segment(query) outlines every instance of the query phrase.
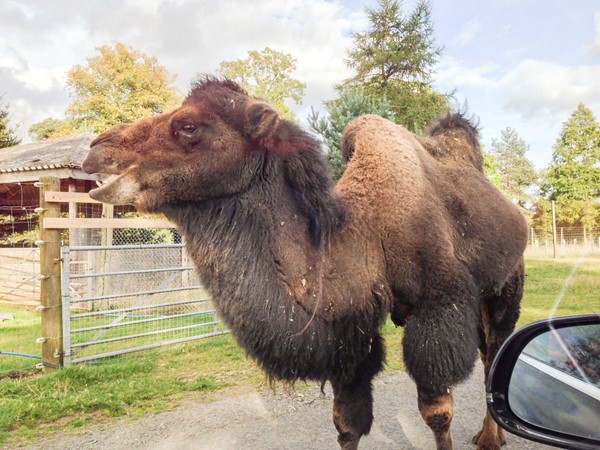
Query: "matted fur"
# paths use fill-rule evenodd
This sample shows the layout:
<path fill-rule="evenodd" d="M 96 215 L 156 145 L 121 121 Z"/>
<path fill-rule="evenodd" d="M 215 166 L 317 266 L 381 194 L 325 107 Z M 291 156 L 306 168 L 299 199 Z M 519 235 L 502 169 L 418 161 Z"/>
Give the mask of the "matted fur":
<path fill-rule="evenodd" d="M 182 107 L 171 113 L 113 128 L 95 140 L 83 170 L 118 175 L 111 183 L 91 192 L 92 197 L 102 201 L 134 203 L 141 210 L 162 212 L 179 226 L 190 255 L 219 312 L 242 347 L 255 359 L 271 378 L 294 382 L 299 379 L 330 380 L 334 391 L 334 421 L 342 448 L 354 448 L 373 423 L 371 381 L 382 368 L 385 352 L 380 330 L 389 313 L 396 324 L 406 327 L 403 346 L 406 365 L 419 390 L 420 408 L 429 424 L 449 423 L 451 407 L 437 407 L 436 399 L 449 399 L 449 388 L 469 376 L 479 348 L 487 367 L 498 345 L 516 322 L 522 289 L 522 257 L 527 235 L 525 223 L 519 212 L 483 177 L 475 127 L 461 115 L 447 116 L 433 129 L 429 137 L 419 139 L 403 128 L 377 116 L 362 116 L 349 124 L 342 139 L 342 150 L 348 161 L 346 172 L 335 187 L 318 142 L 294 123 L 283 120 L 266 103 L 250 97 L 231 81 L 205 77 L 194 84 Z M 449 448 L 448 433 L 432 427 L 440 448 Z M 497 431 L 484 431 L 482 442 Z"/>

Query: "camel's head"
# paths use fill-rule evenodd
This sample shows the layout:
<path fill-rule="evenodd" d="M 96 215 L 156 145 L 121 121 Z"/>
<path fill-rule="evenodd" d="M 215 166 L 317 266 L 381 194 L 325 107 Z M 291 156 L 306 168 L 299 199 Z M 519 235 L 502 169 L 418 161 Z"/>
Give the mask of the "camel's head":
<path fill-rule="evenodd" d="M 243 191 L 260 175 L 265 155 L 269 152 L 285 153 L 296 152 L 307 146 L 308 135 L 293 131 L 299 129 L 289 122 L 282 121 L 275 110 L 265 103 L 250 97 L 232 81 L 207 78 L 194 84 L 190 93 L 181 106 L 173 112 L 141 120 L 133 124 L 116 125 L 92 141 L 90 152 L 82 165 L 84 172 L 106 175 L 104 183 L 90 192 L 90 197 L 103 202 L 117 204 L 131 204 L 143 211 L 159 211 L 162 206 L 202 201 L 207 199 L 226 197 Z"/>

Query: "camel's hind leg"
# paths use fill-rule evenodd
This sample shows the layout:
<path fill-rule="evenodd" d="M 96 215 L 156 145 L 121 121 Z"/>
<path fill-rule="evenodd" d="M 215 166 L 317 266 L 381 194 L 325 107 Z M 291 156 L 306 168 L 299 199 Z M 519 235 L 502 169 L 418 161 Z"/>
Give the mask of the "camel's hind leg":
<path fill-rule="evenodd" d="M 450 389 L 445 393 L 439 394 L 435 394 L 423 388 L 418 386 L 418 406 L 424 420 L 432 431 L 434 435 L 437 450 L 452 450 L 453 446 L 450 428 L 453 416 L 453 396 Z"/>
<path fill-rule="evenodd" d="M 480 352 L 484 367 L 485 381 L 487 385 L 487 382 L 491 365 L 500 347 L 504 341 L 513 331 L 519 316 L 521 299 L 523 294 L 524 272 L 524 266 L 522 261 L 499 295 L 490 295 L 481 300 L 481 333 Z M 496 424 L 487 410 L 482 429 L 473 437 L 473 443 L 477 444 L 477 450 L 498 450 L 506 441 L 503 429 Z"/>
<path fill-rule="evenodd" d="M 373 338 L 369 355 L 358 368 L 352 380 L 331 380 L 334 395 L 333 420 L 338 433 L 338 442 L 343 450 L 356 450 L 361 436 L 369 433 L 373 420 L 373 408 L 372 381 L 374 377 L 383 367 L 384 351 L 382 338 L 378 335 Z"/>

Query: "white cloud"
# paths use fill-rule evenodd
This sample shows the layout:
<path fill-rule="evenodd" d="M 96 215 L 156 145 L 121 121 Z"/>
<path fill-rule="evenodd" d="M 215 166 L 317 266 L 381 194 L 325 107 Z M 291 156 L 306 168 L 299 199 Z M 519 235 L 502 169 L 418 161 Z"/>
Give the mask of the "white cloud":
<path fill-rule="evenodd" d="M 488 148 L 491 138 L 499 136 L 500 131 L 508 126 L 515 128 L 523 139 L 531 146 L 531 152 L 529 156 L 539 169 L 544 167 L 551 158 L 553 145 L 563 124 L 577 107 L 578 103 L 582 102 L 600 118 L 600 65 L 580 65 L 574 67 L 544 60 L 528 59 L 517 62 L 511 67 L 490 64 L 478 66 L 472 66 L 455 58 L 444 58 L 437 69 L 436 87 L 449 92 L 454 86 L 457 90 L 456 95 L 459 104 L 467 102 L 470 112 L 479 117 L 483 132 L 484 142 Z"/>
<path fill-rule="evenodd" d="M 573 67 L 552 62 L 532 59 L 525 59 L 508 68 L 492 64 L 470 67 L 464 62 L 454 58 L 445 58 L 439 65 L 437 71 L 437 84 L 441 86 L 454 86 L 459 90 L 483 90 L 488 96 L 493 97 L 506 112 L 519 114 L 523 120 L 553 119 L 575 109 L 578 103 L 582 102 L 590 107 L 600 107 L 600 65 L 583 65 Z"/>
<path fill-rule="evenodd" d="M 85 64 L 87 58 L 94 56 L 96 47 L 120 41 L 153 56 L 172 74 L 177 76 L 176 85 L 183 95 L 187 92 L 190 81 L 199 74 L 215 72 L 220 62 L 245 57 L 249 50 L 261 50 L 268 47 L 291 54 L 297 61 L 296 77 L 307 84 L 303 108 L 316 107 L 334 94 L 332 86 L 348 76 L 344 61 L 350 41 L 349 34 L 365 25 L 363 7 L 351 8 L 340 1 L 320 0 L 268 0 L 261 2 L 249 2 L 242 0 L 225 0 L 217 2 L 206 0 L 113 0 L 78 2 L 71 0 L 57 0 L 50 2 L 36 0 L 4 1 L 0 3 L 0 95 L 5 94 L 3 101 L 9 103 L 13 123 L 21 123 L 20 133 L 26 140 L 28 126 L 51 115 L 61 116 L 69 100 L 64 85 L 66 72 L 76 64 Z"/>
<path fill-rule="evenodd" d="M 438 84 L 452 86 L 459 88 L 465 87 L 474 88 L 486 88 L 491 87 L 494 83 L 494 74 L 499 68 L 494 64 L 489 64 L 472 67 L 468 67 L 465 62 L 453 57 L 444 57 L 440 62 L 436 68 L 436 79 Z"/>
<path fill-rule="evenodd" d="M 595 38 L 592 44 L 587 47 L 588 52 L 595 57 L 600 57 L 600 10 L 594 13 L 595 34 Z"/>
<path fill-rule="evenodd" d="M 476 17 L 467 22 L 462 28 L 459 33 L 452 42 L 454 44 L 460 46 L 465 46 L 472 42 L 476 38 L 480 31 L 482 27 L 482 22 L 480 16 L 476 16 Z"/>
<path fill-rule="evenodd" d="M 534 60 L 524 60 L 512 69 L 504 76 L 498 80 L 498 89 L 505 93 L 506 99 L 504 106 L 508 111 L 520 113 L 524 117 L 534 118 L 539 115 L 554 119 L 574 110 L 581 101 L 589 107 L 600 107 L 600 66 L 584 66 L 570 67 L 550 62 Z"/>

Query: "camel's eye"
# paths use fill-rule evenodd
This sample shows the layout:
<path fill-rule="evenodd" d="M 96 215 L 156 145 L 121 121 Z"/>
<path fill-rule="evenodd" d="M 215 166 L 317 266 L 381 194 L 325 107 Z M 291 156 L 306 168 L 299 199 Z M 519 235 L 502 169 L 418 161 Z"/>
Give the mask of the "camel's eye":
<path fill-rule="evenodd" d="M 192 122 L 184 121 L 176 121 L 173 125 L 173 135 L 180 135 L 186 137 L 191 137 L 195 134 L 198 129 L 198 125 Z"/>
<path fill-rule="evenodd" d="M 180 129 L 186 133 L 192 134 L 197 130 L 197 126 L 193 124 L 183 124 Z"/>

